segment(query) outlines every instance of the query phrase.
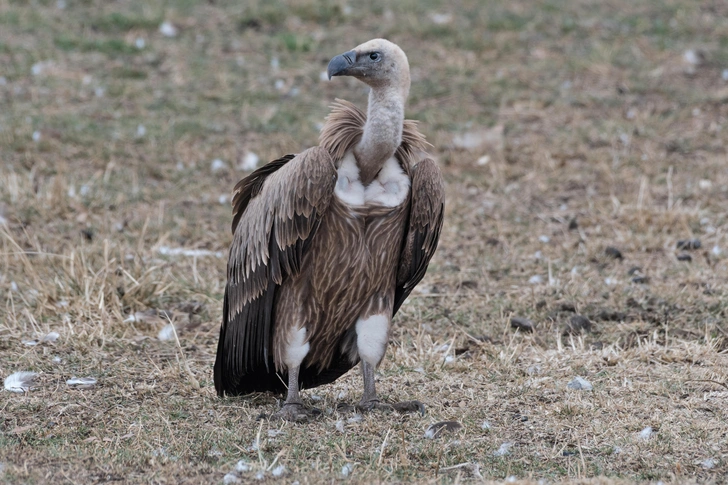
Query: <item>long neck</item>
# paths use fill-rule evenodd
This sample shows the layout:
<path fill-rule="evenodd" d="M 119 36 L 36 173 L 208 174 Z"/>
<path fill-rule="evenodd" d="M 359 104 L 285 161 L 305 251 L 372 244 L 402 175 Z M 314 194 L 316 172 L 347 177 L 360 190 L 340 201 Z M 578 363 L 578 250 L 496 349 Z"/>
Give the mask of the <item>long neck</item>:
<path fill-rule="evenodd" d="M 360 180 L 365 186 L 372 182 L 386 161 L 392 157 L 401 143 L 404 117 L 404 106 L 407 93 L 403 93 L 400 88 L 388 86 L 378 86 L 372 88 L 369 95 L 367 118 L 361 141 L 354 149 L 354 153 L 360 172 Z"/>

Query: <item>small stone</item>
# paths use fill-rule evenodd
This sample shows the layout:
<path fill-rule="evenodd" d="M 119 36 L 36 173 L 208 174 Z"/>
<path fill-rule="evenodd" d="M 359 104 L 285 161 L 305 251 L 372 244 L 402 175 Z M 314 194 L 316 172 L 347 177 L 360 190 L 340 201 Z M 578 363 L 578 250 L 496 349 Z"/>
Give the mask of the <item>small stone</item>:
<path fill-rule="evenodd" d="M 286 471 L 286 469 L 284 465 L 279 465 L 271 471 L 271 474 L 275 477 L 280 477 L 284 475 Z"/>
<path fill-rule="evenodd" d="M 534 285 L 543 283 L 544 280 L 542 276 L 538 275 L 535 275 L 528 279 L 529 284 L 534 284 Z"/>
<path fill-rule="evenodd" d="M 724 69 L 722 72 L 722 78 L 723 80 L 728 82 L 728 69 Z"/>
<path fill-rule="evenodd" d="M 690 254 L 686 253 L 681 253 L 677 255 L 677 260 L 680 261 L 690 262 L 692 261 L 692 257 Z"/>
<path fill-rule="evenodd" d="M 637 276 L 633 277 L 631 281 L 636 284 L 648 284 L 650 279 L 646 276 L 640 275 L 641 276 Z"/>
<path fill-rule="evenodd" d="M 146 44 L 145 39 L 140 37 L 135 39 L 135 47 L 140 50 L 144 48 Z"/>
<path fill-rule="evenodd" d="M 522 332 L 528 332 L 530 333 L 534 331 L 534 325 L 532 321 L 526 318 L 518 317 L 513 317 L 510 322 L 511 328 L 516 329 Z"/>
<path fill-rule="evenodd" d="M 34 131 L 32 135 L 32 137 L 33 141 L 38 142 L 40 141 L 41 137 L 41 132 L 39 131 Z"/>
<path fill-rule="evenodd" d="M 236 472 L 241 473 L 247 472 L 251 470 L 251 466 L 245 461 L 241 460 L 237 462 L 235 469 Z"/>
<path fill-rule="evenodd" d="M 544 243 L 548 243 L 550 242 L 550 238 L 548 236 L 544 235 L 540 235 L 538 239 L 539 239 L 540 242 Z"/>
<path fill-rule="evenodd" d="M 584 390 L 589 391 L 593 389 L 593 387 L 591 383 L 585 379 L 581 377 L 577 376 L 571 381 L 567 385 L 568 388 L 574 390 Z"/>
<path fill-rule="evenodd" d="M 702 60 L 702 54 L 694 49 L 689 49 L 685 51 L 683 56 L 684 60 L 689 64 L 694 65 L 699 65 Z"/>
<path fill-rule="evenodd" d="M 137 126 L 136 135 L 137 138 L 141 138 L 145 136 L 146 134 L 146 129 L 144 125 L 140 124 Z"/>
<path fill-rule="evenodd" d="M 159 31 L 163 36 L 168 37 L 175 37 L 178 32 L 176 27 L 172 23 L 168 21 L 164 21 L 159 27 Z"/>
<path fill-rule="evenodd" d="M 676 245 L 677 250 L 696 250 L 701 248 L 701 241 L 698 239 L 688 239 L 686 240 L 679 240 Z"/>
<path fill-rule="evenodd" d="M 483 166 L 487 165 L 490 161 L 490 156 L 486 155 L 485 155 L 477 159 L 476 164 L 479 166 Z"/>
<path fill-rule="evenodd" d="M 640 274 L 642 269 L 642 268 L 637 266 L 632 266 L 628 271 L 628 275 L 633 276 L 631 275 Z"/>
<path fill-rule="evenodd" d="M 242 158 L 239 165 L 239 168 L 244 171 L 252 171 L 256 169 L 258 165 L 260 160 L 258 155 L 252 152 L 248 151 Z"/>
<path fill-rule="evenodd" d="M 586 317 L 582 315 L 572 315 L 566 325 L 563 333 L 566 335 L 579 335 L 584 331 L 588 332 L 591 331 L 591 321 Z"/>
<path fill-rule="evenodd" d="M 605 254 L 610 257 L 616 259 L 622 260 L 623 256 L 620 250 L 615 247 L 612 246 L 608 246 L 605 250 Z"/>
<path fill-rule="evenodd" d="M 344 477 L 348 477 L 351 473 L 353 469 L 353 464 L 351 463 L 347 463 L 342 467 L 341 471 L 341 475 Z"/>
<path fill-rule="evenodd" d="M 461 424 L 455 421 L 443 421 L 430 425 L 427 429 L 425 433 L 425 438 L 433 439 L 440 436 L 444 431 L 452 432 L 456 431 L 462 428 Z"/>
<path fill-rule="evenodd" d="M 578 222 L 576 218 L 572 218 L 569 223 L 568 228 L 570 230 L 574 230 L 578 229 Z"/>
<path fill-rule="evenodd" d="M 701 462 L 701 466 L 705 469 L 709 470 L 714 468 L 716 464 L 715 460 L 711 458 L 707 458 L 709 459 L 706 459 Z"/>
<path fill-rule="evenodd" d="M 232 484 L 239 483 L 239 478 L 233 473 L 227 473 L 223 478 L 223 484 L 228 485 Z"/>
<path fill-rule="evenodd" d="M 489 430 L 493 427 L 492 426 L 490 422 L 486 420 L 481 424 L 481 428 L 485 430 Z"/>
<path fill-rule="evenodd" d="M 210 167 L 212 172 L 216 173 L 227 168 L 227 164 L 223 161 L 220 159 L 214 159 L 211 163 Z"/>

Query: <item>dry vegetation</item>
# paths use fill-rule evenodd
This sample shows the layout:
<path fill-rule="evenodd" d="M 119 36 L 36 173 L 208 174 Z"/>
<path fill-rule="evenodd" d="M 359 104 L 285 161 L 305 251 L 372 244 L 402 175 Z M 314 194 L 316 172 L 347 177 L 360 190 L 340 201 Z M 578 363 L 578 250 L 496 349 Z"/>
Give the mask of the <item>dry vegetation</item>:
<path fill-rule="evenodd" d="M 243 459 L 251 469 L 237 474 L 240 481 L 322 482 L 444 482 L 493 480 L 622 482 L 626 481 L 725 482 L 728 471 L 728 299 L 728 80 L 728 5 L 723 0 L 593 1 L 387 1 L 174 1 L 0 1 L 0 378 L 21 370 L 38 371 L 37 388 L 23 395 L 0 391 L 0 481 L 11 483 L 219 483 Z M 379 390 L 389 399 L 421 398 L 429 408 L 426 417 L 337 415 L 335 405 L 357 399 L 362 383 L 354 371 L 335 384 L 304 393 L 325 415 L 306 426 L 255 420 L 277 408 L 274 396 L 217 399 L 211 373 L 220 318 L 230 220 L 229 191 L 244 173 L 237 167 L 254 153 L 266 160 L 313 145 L 328 104 L 337 96 L 363 105 L 367 92 L 353 80 L 321 81 L 328 58 L 374 36 L 386 36 L 403 46 L 412 61 L 413 83 L 408 116 L 419 120 L 448 179 L 448 213 L 439 251 L 423 284 L 398 315 L 391 347 L 379 372 Z M 425 428 L 444 419 L 460 421 L 462 429 L 426 439 Z M 65 381 L 73 376 L 98 379 L 91 389 L 71 389 Z M 510 329 L 513 315 L 534 321 L 533 334 Z M 179 339 L 157 339 L 169 316 L 176 322 Z M 591 391 L 569 389 L 566 384 L 579 375 L 593 384 Z M 178 27 L 177 37 L 166 37 L 157 30 L 164 19 Z M 677 240 L 699 238 L 700 249 L 676 250 Z M 27 345 L 52 331 L 60 335 L 56 341 Z M 590 330 L 570 320 L 576 314 L 589 318 Z M 201 251 L 196 255 L 175 254 L 175 248 Z"/>

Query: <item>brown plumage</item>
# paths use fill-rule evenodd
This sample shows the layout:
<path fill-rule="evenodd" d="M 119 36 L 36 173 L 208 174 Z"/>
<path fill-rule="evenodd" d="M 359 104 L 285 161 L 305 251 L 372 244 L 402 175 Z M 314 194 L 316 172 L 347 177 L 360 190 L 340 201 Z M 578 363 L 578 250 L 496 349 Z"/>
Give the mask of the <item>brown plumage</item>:
<path fill-rule="evenodd" d="M 407 58 L 397 46 L 379 38 L 330 61 L 329 75 L 354 75 L 372 86 L 368 115 L 346 101 L 336 100 L 322 130 L 318 146 L 271 162 L 236 184 L 233 196 L 233 241 L 230 251 L 221 331 L 214 371 L 217 394 L 245 394 L 257 391 L 289 392 L 279 416 L 290 420 L 308 416 L 298 396 L 298 386 L 308 388 L 332 382 L 362 360 L 365 388 L 362 407 L 382 407 L 374 390 L 373 370 L 383 357 L 392 317 L 423 276 L 436 247 L 443 219 L 444 185 L 439 169 L 425 151 L 428 145 L 413 121 L 402 119 L 409 85 Z M 381 61 L 373 61 L 375 51 Z"/>

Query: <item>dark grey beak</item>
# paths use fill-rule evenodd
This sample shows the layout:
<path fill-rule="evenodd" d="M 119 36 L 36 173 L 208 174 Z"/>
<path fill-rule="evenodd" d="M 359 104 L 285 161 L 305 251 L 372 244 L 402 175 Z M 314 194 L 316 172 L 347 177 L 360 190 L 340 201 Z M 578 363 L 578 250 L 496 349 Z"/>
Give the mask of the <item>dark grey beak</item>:
<path fill-rule="evenodd" d="M 356 52 L 353 50 L 336 56 L 329 62 L 327 70 L 328 78 L 330 79 L 334 76 L 338 76 L 347 75 L 347 70 L 353 66 L 356 61 Z"/>

